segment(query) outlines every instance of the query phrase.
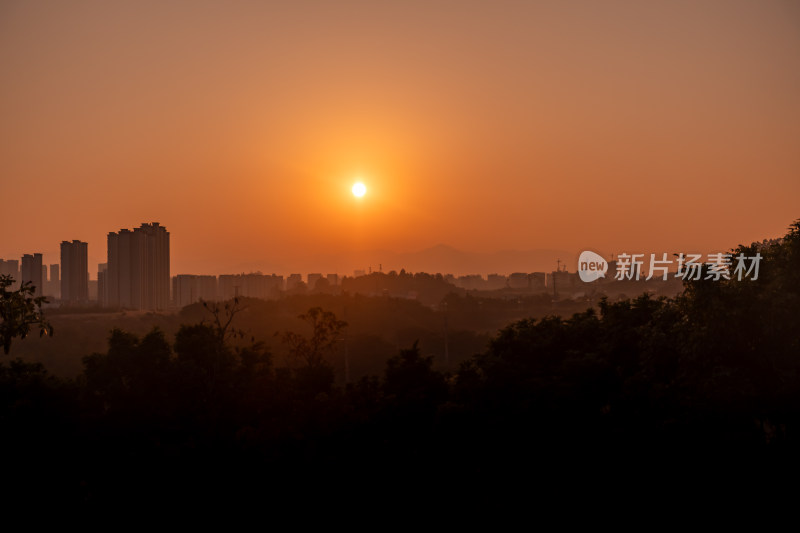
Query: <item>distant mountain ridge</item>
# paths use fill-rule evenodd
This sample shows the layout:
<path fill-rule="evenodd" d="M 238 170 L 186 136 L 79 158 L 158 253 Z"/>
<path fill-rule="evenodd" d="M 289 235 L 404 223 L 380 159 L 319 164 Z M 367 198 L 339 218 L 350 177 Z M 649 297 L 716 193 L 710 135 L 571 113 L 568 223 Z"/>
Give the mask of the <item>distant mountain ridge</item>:
<path fill-rule="evenodd" d="M 236 272 L 260 270 L 265 273 L 275 272 L 281 274 L 318 272 L 352 276 L 355 270 L 388 272 L 392 270 L 398 271 L 438 273 L 458 275 L 479 274 L 485 276 L 494 273 L 506 275 L 515 272 L 550 272 L 556 270 L 559 258 L 562 265 L 566 264 L 569 270 L 574 271 L 577 254 L 562 250 L 545 249 L 523 250 L 506 250 L 494 252 L 472 252 L 460 250 L 446 244 L 439 244 L 419 251 L 401 253 L 384 250 L 375 250 L 338 254 L 310 256 L 301 260 L 284 262 L 275 261 L 268 265 L 263 264 L 257 267 L 252 263 L 237 265 Z"/>
<path fill-rule="evenodd" d="M 440 244 L 417 252 L 397 254 L 394 259 L 398 264 L 409 265 L 402 267 L 407 270 L 416 271 L 451 273 L 455 275 L 478 274 L 486 275 L 491 273 L 506 274 L 517 272 L 552 271 L 556 269 L 557 261 L 561 259 L 562 265 L 572 254 L 562 250 L 506 250 L 487 253 L 462 251 L 444 244 Z"/>

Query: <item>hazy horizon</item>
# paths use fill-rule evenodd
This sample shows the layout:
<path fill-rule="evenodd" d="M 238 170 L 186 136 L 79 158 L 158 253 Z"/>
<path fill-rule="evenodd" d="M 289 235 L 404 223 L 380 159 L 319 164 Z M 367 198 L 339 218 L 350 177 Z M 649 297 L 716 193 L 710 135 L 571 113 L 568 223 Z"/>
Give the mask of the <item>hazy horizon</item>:
<path fill-rule="evenodd" d="M 185 274 L 200 275 L 213 275 L 250 273 L 275 274 L 285 276 L 297 273 L 305 275 L 310 273 L 337 274 L 341 276 L 354 276 L 354 271 L 379 272 L 400 271 L 451 274 L 458 276 L 479 274 L 485 278 L 488 274 L 508 275 L 517 272 L 552 272 L 558 267 L 576 273 L 578 256 L 582 250 L 593 250 L 609 260 L 620 253 L 644 253 L 644 263 L 649 264 L 650 253 L 659 255 L 666 252 L 669 257 L 678 252 L 707 254 L 728 251 L 740 244 L 747 245 L 781 236 L 770 236 L 750 242 L 741 242 L 730 246 L 707 250 L 695 248 L 667 249 L 624 249 L 602 250 L 592 247 L 576 250 L 532 249 L 509 249 L 486 252 L 458 249 L 443 243 L 419 250 L 397 252 L 390 250 L 363 250 L 339 254 L 311 254 L 288 260 L 276 260 L 272 262 L 242 261 L 233 258 L 218 262 L 219 267 L 194 271 L 171 271 L 172 276 Z M 106 262 L 105 256 L 100 260 L 91 254 L 91 243 L 89 243 L 89 276 L 92 281 L 97 279 L 97 263 Z M 43 253 L 43 265 L 58 264 L 60 259 L 58 250 Z M 19 260 L 22 254 L 0 258 L 5 259 Z M 171 253 L 171 262 L 175 260 L 174 253 Z M 41 253 L 36 250 L 24 253 Z"/>

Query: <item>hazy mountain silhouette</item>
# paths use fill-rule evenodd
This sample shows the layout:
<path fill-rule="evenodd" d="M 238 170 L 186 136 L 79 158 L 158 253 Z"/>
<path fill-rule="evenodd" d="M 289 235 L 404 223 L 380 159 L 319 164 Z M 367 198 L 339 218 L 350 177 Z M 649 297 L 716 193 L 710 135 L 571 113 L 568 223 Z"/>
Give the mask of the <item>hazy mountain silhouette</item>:
<path fill-rule="evenodd" d="M 559 250 L 507 250 L 489 253 L 470 252 L 459 250 L 444 244 L 440 244 L 433 247 L 416 252 L 404 254 L 398 254 L 396 260 L 406 266 L 406 270 L 451 273 L 458 275 L 477 273 L 486 274 L 493 273 L 508 274 L 516 272 L 553 271 L 556 267 L 556 262 L 559 258 L 563 261 L 574 254 Z"/>
<path fill-rule="evenodd" d="M 556 261 L 560 259 L 570 265 L 576 260 L 576 254 L 562 250 L 543 249 L 533 250 L 506 250 L 486 253 L 463 251 L 442 243 L 419 251 L 401 253 L 385 250 L 373 250 L 347 253 L 323 255 L 313 255 L 293 261 L 273 261 L 268 264 L 252 262 L 238 265 L 237 271 L 249 271 L 260 270 L 265 273 L 314 272 L 352 275 L 355 269 L 378 271 L 380 267 L 384 272 L 405 270 L 410 272 L 451 273 L 455 275 L 478 274 L 486 275 L 491 273 L 508 274 L 515 272 L 550 272 L 556 268 Z"/>

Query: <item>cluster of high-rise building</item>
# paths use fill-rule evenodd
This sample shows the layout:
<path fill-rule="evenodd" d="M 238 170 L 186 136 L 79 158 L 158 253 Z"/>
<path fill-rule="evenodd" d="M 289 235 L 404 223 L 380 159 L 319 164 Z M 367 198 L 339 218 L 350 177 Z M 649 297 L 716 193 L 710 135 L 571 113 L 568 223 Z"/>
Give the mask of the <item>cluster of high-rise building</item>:
<path fill-rule="evenodd" d="M 177 275 L 172 278 L 172 302 L 175 307 L 180 308 L 201 301 L 223 301 L 238 297 L 266 299 L 274 299 L 279 297 L 282 291 L 291 291 L 304 289 L 320 291 L 336 288 L 339 284 L 339 278 L 337 274 L 328 274 L 324 276 L 318 273 L 308 274 L 305 282 L 301 274 L 292 274 L 286 277 L 274 274 L 257 273 L 228 274 L 216 276 L 210 275 Z"/>
<path fill-rule="evenodd" d="M 49 264 L 49 277 L 47 265 L 43 264 L 43 257 L 42 253 L 24 254 L 20 260 L 6 260 L 0 259 L 0 275 L 9 275 L 15 280 L 11 287 L 15 291 L 23 283 L 30 283 L 34 288 L 34 297 L 43 296 L 70 302 L 88 302 L 88 276 L 86 244 L 78 241 L 69 244 L 65 241 L 62 245 L 61 264 Z M 82 258 L 77 251 L 73 254 L 67 251 L 68 257 L 64 256 L 65 249 L 64 244 L 72 245 L 74 243 L 83 245 Z M 62 268 L 68 270 L 72 275 L 65 279 L 61 277 Z M 81 264 L 86 276 L 80 276 Z M 65 298 L 63 294 L 70 295 Z"/>
<path fill-rule="evenodd" d="M 445 275 L 445 279 L 457 287 L 471 290 L 488 291 L 506 289 L 512 289 L 531 292 L 539 292 L 552 291 L 554 286 L 560 286 L 564 289 L 574 289 L 578 284 L 579 279 L 577 274 L 568 272 L 564 270 L 549 272 L 536 272 L 530 273 L 518 272 L 507 275 L 490 274 L 485 278 L 479 274 L 460 276 Z"/>
<path fill-rule="evenodd" d="M 108 234 L 107 262 L 99 264 L 97 281 L 90 281 L 88 263 L 88 243 L 77 240 L 62 241 L 60 245 L 60 264 L 50 264 L 50 276 L 47 275 L 47 266 L 42 264 L 42 253 L 23 254 L 21 261 L 0 259 L 0 273 L 15 278 L 14 289 L 29 281 L 35 288 L 35 296 L 46 296 L 68 305 L 84 306 L 91 303 L 113 308 L 160 310 L 170 308 L 170 269 L 169 232 L 155 221 L 132 230 L 124 229 Z"/>
<path fill-rule="evenodd" d="M 107 234 L 107 262 L 98 264 L 97 281 L 89 280 L 88 257 L 88 244 L 79 240 L 63 241 L 60 245 L 60 264 L 51 264 L 49 279 L 47 266 L 42 264 L 42 253 L 24 254 L 20 260 L 0 260 L 0 273 L 14 276 L 16 288 L 22 282 L 29 282 L 36 287 L 36 296 L 47 296 L 64 304 L 78 306 L 92 304 L 113 309 L 164 310 L 171 308 L 180 308 L 201 301 L 223 301 L 238 297 L 269 299 L 277 298 L 284 291 L 321 291 L 336 290 L 341 283 L 337 274 L 309 273 L 304 281 L 302 274 L 292 274 L 285 278 L 275 274 L 249 273 L 221 275 L 170 275 L 170 233 L 157 222 L 145 223 L 134 229 L 121 229 Z M 558 283 L 564 289 L 575 286 L 574 274 L 560 271 L 551 273 L 515 273 L 508 276 L 491 274 L 485 278 L 479 275 L 453 277 L 447 274 L 444 279 L 456 286 L 469 290 L 494 290 L 508 288 L 535 292 L 544 291 Z M 356 278 L 367 275 L 364 270 L 354 272 Z"/>
<path fill-rule="evenodd" d="M 182 307 L 202 301 L 224 301 L 237 297 L 271 299 L 279 297 L 282 291 L 335 291 L 341 286 L 338 274 L 309 273 L 304 282 L 302 274 L 292 274 L 287 277 L 259 273 L 219 275 L 170 275 L 170 233 L 157 222 L 141 224 L 138 228 L 109 232 L 107 236 L 107 261 L 98 265 L 97 281 L 90 280 L 88 265 L 88 244 L 79 240 L 63 241 L 60 245 L 60 264 L 48 265 L 43 265 L 42 253 L 24 254 L 20 260 L 0 260 L 0 274 L 10 275 L 16 280 L 13 288 L 29 281 L 35 288 L 35 296 L 46 296 L 67 305 L 83 306 L 91 304 L 114 309 L 163 310 Z M 551 273 L 513 273 L 507 276 L 498 274 L 458 276 L 444 275 L 443 280 L 466 290 L 489 291 L 508 289 L 524 292 L 564 291 L 571 292 L 576 289 L 578 275 L 559 269 Z M 362 270 L 356 270 L 353 280 L 368 274 Z"/>
<path fill-rule="evenodd" d="M 238 297 L 269 299 L 276 297 L 283 288 L 283 276 L 265 275 L 258 273 L 250 274 L 226 275 L 215 276 L 211 275 L 179 275 L 172 278 L 173 304 L 179 308 L 201 301 L 222 301 Z"/>
<path fill-rule="evenodd" d="M 287 278 L 273 274 L 249 273 L 221 275 L 170 275 L 170 233 L 157 222 L 141 224 L 138 228 L 118 230 L 107 234 L 107 261 L 98 265 L 97 280 L 90 280 L 88 264 L 88 243 L 77 240 L 60 242 L 60 264 L 51 264 L 49 280 L 47 266 L 42 264 L 42 253 L 26 254 L 19 260 L 0 260 L 0 274 L 7 274 L 15 279 L 13 288 L 18 288 L 21 282 L 29 282 L 36 287 L 36 296 L 46 296 L 60 304 L 77 306 L 96 305 L 112 309 L 162 310 L 175 307 L 179 308 L 201 301 L 223 301 L 238 297 L 269 299 L 278 297 L 282 291 L 308 289 L 324 290 L 338 286 L 338 274 L 309 274 L 305 282 L 300 274 L 293 274 Z"/>

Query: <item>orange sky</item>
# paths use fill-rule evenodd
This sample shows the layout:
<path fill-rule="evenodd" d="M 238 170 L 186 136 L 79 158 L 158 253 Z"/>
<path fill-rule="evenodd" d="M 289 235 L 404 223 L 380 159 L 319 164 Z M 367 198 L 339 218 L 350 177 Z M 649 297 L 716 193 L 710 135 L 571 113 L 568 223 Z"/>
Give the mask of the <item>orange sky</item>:
<path fill-rule="evenodd" d="M 286 272 L 301 268 L 311 256 L 374 249 L 413 252 L 442 242 L 467 251 L 552 248 L 571 251 L 714 250 L 781 234 L 800 214 L 800 5 L 789 1 L 584 2 L 440 1 L 414 2 L 98 2 L 1 2 L 0 12 L 0 257 L 18 259 L 23 253 L 44 252 L 46 263 L 58 262 L 58 242 L 77 238 L 89 242 L 91 277 L 105 257 L 105 233 L 158 220 L 172 233 L 172 273 L 219 273 L 255 269 Z M 355 201 L 349 189 L 358 176 L 368 185 L 367 197 Z"/>

